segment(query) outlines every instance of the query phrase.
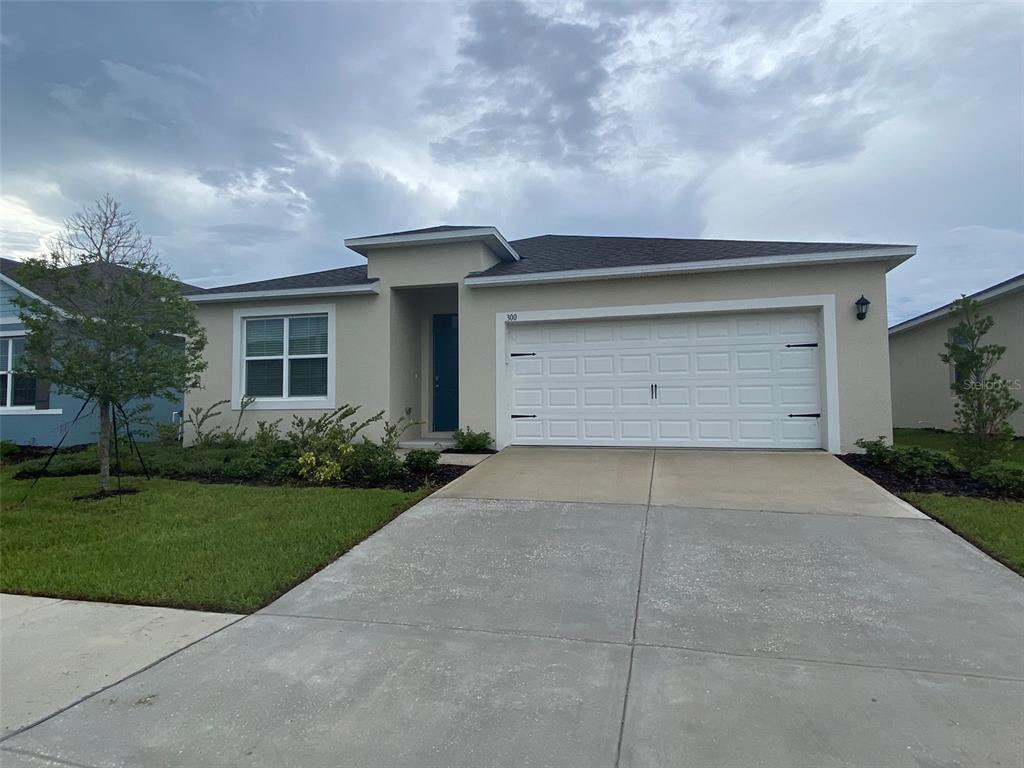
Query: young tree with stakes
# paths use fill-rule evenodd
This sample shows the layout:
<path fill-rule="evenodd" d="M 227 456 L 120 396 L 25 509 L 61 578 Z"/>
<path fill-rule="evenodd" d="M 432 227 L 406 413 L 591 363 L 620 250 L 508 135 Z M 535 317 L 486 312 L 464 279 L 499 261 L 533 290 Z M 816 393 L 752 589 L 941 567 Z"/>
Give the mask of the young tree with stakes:
<path fill-rule="evenodd" d="M 184 390 L 195 386 L 206 364 L 201 355 L 206 343 L 206 333 L 195 317 L 192 304 L 182 295 L 181 286 L 155 253 L 151 241 L 140 233 L 135 219 L 108 195 L 67 220 L 51 243 L 49 255 L 26 260 L 18 272 L 18 281 L 47 298 L 20 297 L 16 300 L 27 331 L 25 353 L 19 372 L 53 383 L 59 391 L 95 404 L 98 424 L 99 493 L 109 494 L 112 420 L 128 401 L 156 396 L 175 401 Z"/>
<path fill-rule="evenodd" d="M 970 469 L 981 467 L 1005 454 L 1014 436 L 1010 418 L 1022 405 L 1013 395 L 1009 382 L 993 370 L 1006 351 L 1005 345 L 983 343 L 983 338 L 994 325 L 993 317 L 982 314 L 979 303 L 965 296 L 953 302 L 952 313 L 959 322 L 950 332 L 950 340 L 945 343 L 946 353 L 939 353 L 942 361 L 953 366 L 954 372 L 951 388 L 956 400 L 955 411 L 958 436 L 954 451 L 962 463 Z"/>

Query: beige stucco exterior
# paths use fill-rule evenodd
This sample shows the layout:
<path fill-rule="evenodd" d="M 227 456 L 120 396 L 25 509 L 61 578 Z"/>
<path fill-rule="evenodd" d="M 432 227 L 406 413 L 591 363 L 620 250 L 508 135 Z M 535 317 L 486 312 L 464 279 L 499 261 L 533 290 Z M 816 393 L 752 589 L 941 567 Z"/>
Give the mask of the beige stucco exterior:
<path fill-rule="evenodd" d="M 202 389 L 187 393 L 187 410 L 231 398 L 236 309 L 271 305 L 299 313 L 304 305 L 331 303 L 335 308 L 335 349 L 336 403 L 360 404 L 365 415 L 384 409 L 392 420 L 409 410 L 412 418 L 428 422 L 405 437 L 429 437 L 431 386 L 431 314 L 459 312 L 459 424 L 496 433 L 496 316 L 512 312 L 834 295 L 840 438 L 842 451 L 854 450 L 857 438 L 891 434 L 888 338 L 885 320 L 885 262 L 877 261 L 796 266 L 495 287 L 466 286 L 464 276 L 495 264 L 498 258 L 480 242 L 421 245 L 369 252 L 368 275 L 378 279 L 377 294 L 344 296 L 199 304 L 196 310 L 211 339 L 205 354 L 210 366 L 202 378 Z M 281 419 L 286 430 L 295 412 L 286 410 L 250 410 L 243 421 L 251 430 L 257 420 Z M 872 299 L 872 309 L 865 321 L 856 320 L 853 303 L 862 293 Z M 224 407 L 218 424 L 233 424 L 239 414 Z M 323 410 L 297 412 L 301 415 L 315 415 Z M 186 428 L 186 441 L 193 439 L 190 428 Z"/>
<path fill-rule="evenodd" d="M 939 356 L 944 351 L 949 331 L 957 322 L 948 315 L 943 315 L 932 320 L 891 334 L 889 342 L 892 383 L 893 423 L 898 427 L 927 427 L 951 430 L 954 426 L 954 399 L 950 388 L 952 373 L 949 365 L 942 362 Z M 984 341 L 1006 346 L 1006 353 L 995 370 L 1016 385 L 1018 400 L 1024 400 L 1024 393 L 1019 388 L 1024 380 L 1024 291 L 1017 291 L 993 299 L 983 304 L 984 312 L 992 316 L 994 325 Z M 1016 434 L 1024 436 L 1024 412 L 1019 411 L 1012 421 Z"/>

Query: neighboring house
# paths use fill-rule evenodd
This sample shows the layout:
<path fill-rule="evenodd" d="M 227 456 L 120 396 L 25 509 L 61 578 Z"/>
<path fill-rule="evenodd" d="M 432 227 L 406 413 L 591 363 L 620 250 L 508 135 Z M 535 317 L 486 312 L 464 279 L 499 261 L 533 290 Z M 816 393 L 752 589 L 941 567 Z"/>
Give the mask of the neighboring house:
<path fill-rule="evenodd" d="M 383 408 L 391 420 L 407 412 L 425 423 L 405 440 L 443 440 L 458 426 L 492 432 L 498 448 L 509 445 L 656 446 L 825 449 L 834 452 L 853 450 L 855 439 L 891 433 L 885 273 L 914 254 L 914 246 L 561 236 L 547 235 L 509 242 L 493 227 L 447 226 L 347 239 L 345 245 L 368 259 L 365 265 L 198 291 L 190 295 L 209 336 L 204 388 L 187 393 L 187 409 L 231 401 L 219 423 L 233 425 L 244 395 L 256 398 L 245 414 L 245 424 L 280 419 L 286 430 L 294 415 L 313 416 L 345 403 L 360 404 L 367 415 Z M 864 320 L 857 320 L 855 302 L 863 295 L 874 304 Z"/>
<path fill-rule="evenodd" d="M 59 392 L 48 383 L 14 373 L 24 348 L 26 332 L 12 299 L 20 294 L 47 300 L 49 292 L 44 285 L 24 285 L 17 280 L 20 262 L 0 257 L 0 438 L 21 445 L 56 446 L 66 434 L 65 447 L 95 442 L 97 429 L 96 417 L 88 406 L 76 423 L 75 418 L 82 406 L 82 400 Z M 183 405 L 158 398 L 151 398 L 149 419 L 170 422 L 175 411 L 181 411 Z M 129 412 L 143 402 L 132 401 L 125 406 Z M 147 436 L 140 431 L 140 440 Z M 186 289 L 196 289 L 186 285 Z"/>
<path fill-rule="evenodd" d="M 893 422 L 896 427 L 928 427 L 951 430 L 954 426 L 954 400 L 951 389 L 954 373 L 951 366 L 941 361 L 939 355 L 945 352 L 945 343 L 951 339 L 950 331 L 958 322 L 951 314 L 952 303 L 898 324 L 889 329 L 890 360 L 892 384 Z M 984 342 L 1004 345 L 1007 351 L 995 370 L 1011 382 L 1018 400 L 1024 399 L 1024 273 L 970 296 L 982 305 L 983 313 L 992 316 L 994 326 L 984 338 Z M 1016 435 L 1024 435 L 1024 411 L 1018 411 L 1012 421 Z"/>

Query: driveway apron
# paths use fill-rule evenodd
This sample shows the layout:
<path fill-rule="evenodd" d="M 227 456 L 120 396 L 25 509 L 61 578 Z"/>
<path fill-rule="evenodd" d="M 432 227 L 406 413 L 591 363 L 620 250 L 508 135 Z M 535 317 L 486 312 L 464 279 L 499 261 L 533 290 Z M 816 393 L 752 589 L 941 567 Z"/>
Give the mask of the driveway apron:
<path fill-rule="evenodd" d="M 155 766 L 467 766 L 695 766 L 894 766 L 1019 765 L 1024 754 L 1024 591 L 1019 577 L 824 453 L 515 448 L 491 457 L 265 609 L 1 744 L 2 765 Z"/>

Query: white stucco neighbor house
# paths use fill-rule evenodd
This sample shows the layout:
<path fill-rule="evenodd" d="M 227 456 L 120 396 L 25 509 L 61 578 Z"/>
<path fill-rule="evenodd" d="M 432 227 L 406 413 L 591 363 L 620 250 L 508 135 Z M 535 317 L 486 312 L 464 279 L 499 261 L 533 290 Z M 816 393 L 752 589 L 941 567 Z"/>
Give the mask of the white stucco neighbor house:
<path fill-rule="evenodd" d="M 384 409 L 392 420 L 407 412 L 424 424 L 408 440 L 443 440 L 458 426 L 491 431 L 499 448 L 510 445 L 633 446 L 853 450 L 857 438 L 892 434 L 885 275 L 917 250 L 909 245 L 745 241 L 544 235 L 510 242 L 491 226 L 442 226 L 348 239 L 344 245 L 366 258 L 366 265 L 194 291 L 190 296 L 209 335 L 203 388 L 187 393 L 186 409 L 231 400 L 221 419 L 233 424 L 244 396 L 256 398 L 244 415 L 248 423 L 322 413 L 344 403 L 360 404 L 365 414 Z"/>
<path fill-rule="evenodd" d="M 957 320 L 951 315 L 951 303 L 893 326 L 889 331 L 890 361 L 892 381 L 893 421 L 896 427 L 926 427 L 951 430 L 954 426 L 954 399 L 950 388 L 954 374 L 951 367 L 941 361 L 939 355 L 945 351 L 945 345 Z M 1007 351 L 995 370 L 1011 382 L 1018 400 L 1024 400 L 1024 280 L 1024 273 L 975 293 L 970 297 L 982 304 L 983 312 L 993 318 L 993 328 L 984 338 L 984 342 L 1004 345 Z M 1018 411 L 1011 421 L 1017 435 L 1024 435 L 1024 411 Z"/>

